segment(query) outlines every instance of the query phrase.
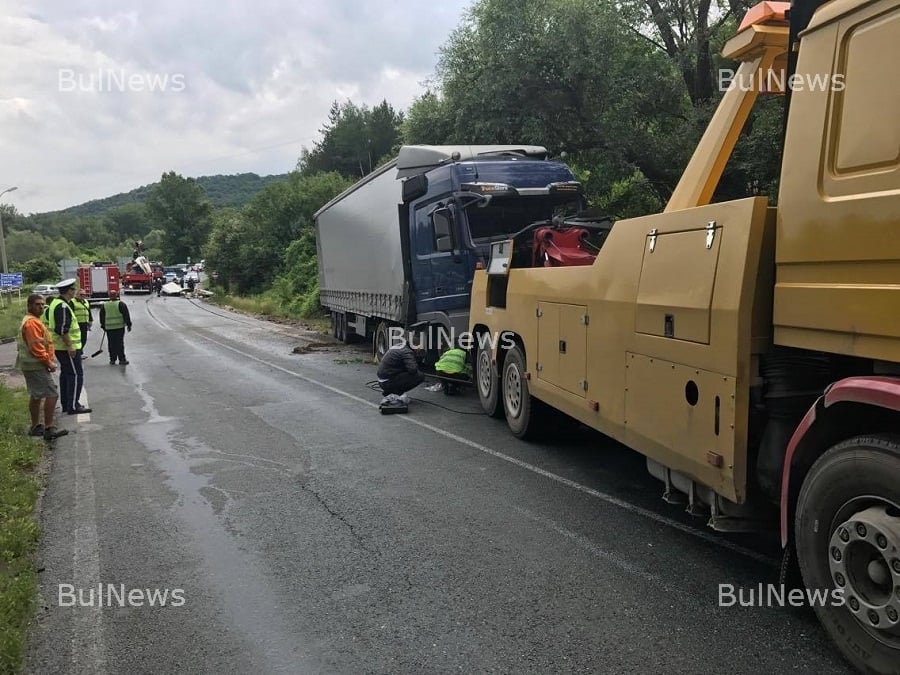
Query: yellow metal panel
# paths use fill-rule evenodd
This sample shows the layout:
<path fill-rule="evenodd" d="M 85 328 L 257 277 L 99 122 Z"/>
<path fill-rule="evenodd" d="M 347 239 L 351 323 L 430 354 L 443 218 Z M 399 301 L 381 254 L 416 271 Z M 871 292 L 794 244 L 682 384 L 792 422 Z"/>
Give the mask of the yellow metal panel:
<path fill-rule="evenodd" d="M 719 226 L 710 234 L 704 229 L 649 235 L 644 253 L 635 312 L 635 332 L 708 344 L 710 333 L 710 311 L 722 232 Z M 710 247 L 707 249 L 707 238 L 711 236 Z"/>
<path fill-rule="evenodd" d="M 674 466 L 733 501 L 739 501 L 738 495 L 743 486 L 743 477 L 735 484 L 735 379 L 720 374 L 669 362 L 644 355 L 628 353 L 626 367 L 626 428 L 637 436 L 655 441 L 665 451 L 647 453 L 668 466 Z M 709 460 L 716 456 L 721 457 L 721 467 L 714 466 Z"/>
<path fill-rule="evenodd" d="M 900 14 L 896 2 L 886 0 L 860 4 L 854 16 L 820 24 L 805 32 L 798 62 L 799 73 L 819 73 L 823 68 L 844 79 L 845 88 L 795 90 L 784 150 L 776 242 L 776 279 L 773 316 L 775 342 L 790 346 L 895 361 L 900 350 L 900 326 L 895 319 L 900 302 L 900 236 L 900 89 L 897 85 L 896 65 L 900 60 Z M 839 1 L 833 7 L 852 8 L 852 3 Z"/>
<path fill-rule="evenodd" d="M 538 304 L 538 322 L 537 363 L 535 367 L 539 379 L 555 384 L 559 383 L 559 350 L 558 346 L 560 325 L 559 304 L 542 302 Z"/>
<path fill-rule="evenodd" d="M 868 74 L 877 69 L 877 65 L 891 50 L 900 35 L 900 7 L 891 12 L 878 17 L 848 33 L 838 51 L 842 56 L 839 68 L 845 75 L 845 91 L 835 93 L 836 155 L 833 162 L 833 172 L 840 174 L 878 169 L 882 180 L 890 180 L 880 172 L 897 169 L 900 160 L 900 124 L 886 124 L 875 134 L 869 125 L 859 123 L 867 119 L 874 109 L 882 119 L 900 120 L 900 81 L 895 74 L 893 84 L 869 80 Z M 897 182 L 895 178 L 887 187 L 896 189 Z"/>
<path fill-rule="evenodd" d="M 568 305 L 561 305 L 559 316 L 560 325 L 559 338 L 561 343 L 559 358 L 559 386 L 567 391 L 583 397 L 587 388 L 586 373 L 587 327 L 585 321 L 587 310 L 586 306 Z"/>

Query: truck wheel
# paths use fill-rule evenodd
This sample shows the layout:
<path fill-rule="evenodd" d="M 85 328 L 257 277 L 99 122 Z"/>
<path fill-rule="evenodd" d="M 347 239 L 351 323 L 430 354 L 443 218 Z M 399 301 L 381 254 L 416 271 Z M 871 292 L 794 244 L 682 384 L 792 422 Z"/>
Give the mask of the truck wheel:
<path fill-rule="evenodd" d="M 476 354 L 475 377 L 480 402 L 485 413 L 490 416 L 496 418 L 504 417 L 504 409 L 500 394 L 500 381 L 492 362 L 492 353 L 489 345 L 480 345 Z"/>
<path fill-rule="evenodd" d="M 380 321 L 376 327 L 373 338 L 373 354 L 376 363 L 380 363 L 390 346 L 390 337 L 389 333 L 390 325 L 387 321 Z"/>
<path fill-rule="evenodd" d="M 502 396 L 504 413 L 509 427 L 514 436 L 523 439 L 534 438 L 538 426 L 536 413 L 539 402 L 533 399 L 530 395 L 526 378 L 525 358 L 519 347 L 514 347 L 507 353 L 504 363 L 502 373 Z"/>
<path fill-rule="evenodd" d="M 820 589 L 829 594 L 826 602 L 815 602 L 815 610 L 824 627 L 846 658 L 863 673 L 896 673 L 900 658 L 900 445 L 896 436 L 858 436 L 836 445 L 817 460 L 804 481 L 798 500 L 795 522 L 795 536 L 798 560 L 808 593 Z"/>

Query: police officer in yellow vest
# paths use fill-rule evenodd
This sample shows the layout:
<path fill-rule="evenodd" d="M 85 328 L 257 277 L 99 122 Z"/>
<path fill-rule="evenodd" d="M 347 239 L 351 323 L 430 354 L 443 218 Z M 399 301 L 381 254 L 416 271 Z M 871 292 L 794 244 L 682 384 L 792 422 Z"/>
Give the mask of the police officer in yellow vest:
<path fill-rule="evenodd" d="M 126 304 L 119 300 L 118 291 L 109 291 L 110 300 L 102 304 L 100 310 L 100 320 L 101 326 L 106 332 L 108 338 L 110 365 L 115 365 L 117 358 L 120 365 L 126 365 L 130 362 L 126 358 L 124 350 L 124 335 L 126 328 L 130 332 L 132 328 L 129 310 Z"/>
<path fill-rule="evenodd" d="M 82 351 L 81 330 L 70 303 L 75 296 L 77 280 L 73 278 L 61 282 L 56 286 L 60 296 L 53 299 L 45 310 L 43 320 L 53 334 L 56 358 L 60 366 L 60 402 L 63 412 L 71 415 L 90 412 L 91 409 L 81 405 L 79 401 L 84 381 L 82 362 Z"/>
<path fill-rule="evenodd" d="M 92 326 L 93 318 L 86 292 L 82 289 L 78 289 L 76 295 L 73 299 L 71 305 L 77 322 L 81 331 L 82 345 L 82 352 L 87 352 L 86 345 L 88 333 Z M 83 355 L 83 359 L 88 358 Z"/>

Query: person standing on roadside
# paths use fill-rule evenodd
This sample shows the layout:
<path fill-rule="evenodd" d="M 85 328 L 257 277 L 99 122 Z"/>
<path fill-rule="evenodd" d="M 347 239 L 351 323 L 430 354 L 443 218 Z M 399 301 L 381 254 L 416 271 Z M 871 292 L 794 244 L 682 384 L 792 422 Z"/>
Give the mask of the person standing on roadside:
<path fill-rule="evenodd" d="M 86 341 L 93 322 L 93 318 L 90 305 L 85 290 L 80 288 L 77 292 L 71 304 L 75 317 L 81 331 L 82 351 L 82 360 L 88 358 L 84 354 L 86 351 Z"/>
<path fill-rule="evenodd" d="M 43 296 L 38 294 L 30 294 L 27 299 L 27 313 L 21 323 L 17 338 L 17 355 L 15 367 L 23 373 L 30 398 L 29 403 L 29 410 L 31 421 L 30 436 L 41 436 L 46 440 L 51 440 L 67 434 L 68 430 L 58 430 L 54 423 L 55 408 L 58 398 L 58 388 L 53 374 L 56 370 L 54 347 L 51 331 L 40 321 L 46 302 Z M 41 404 L 43 400 L 43 424 L 41 424 Z"/>
<path fill-rule="evenodd" d="M 45 323 L 52 333 L 56 349 L 56 357 L 60 367 L 60 402 L 63 412 L 71 415 L 90 412 L 92 410 L 80 404 L 79 400 L 83 385 L 82 351 L 80 326 L 76 320 L 70 303 L 75 296 L 77 279 L 72 278 L 61 282 L 56 286 L 60 296 L 53 299 L 45 311 Z"/>
<path fill-rule="evenodd" d="M 117 360 L 120 365 L 128 365 L 130 361 L 126 359 L 124 348 L 124 336 L 126 329 L 129 333 L 132 328 L 130 313 L 126 304 L 120 300 L 118 292 L 110 291 L 110 300 L 102 304 L 100 310 L 100 320 L 101 326 L 106 332 L 108 340 L 110 365 L 115 365 Z"/>

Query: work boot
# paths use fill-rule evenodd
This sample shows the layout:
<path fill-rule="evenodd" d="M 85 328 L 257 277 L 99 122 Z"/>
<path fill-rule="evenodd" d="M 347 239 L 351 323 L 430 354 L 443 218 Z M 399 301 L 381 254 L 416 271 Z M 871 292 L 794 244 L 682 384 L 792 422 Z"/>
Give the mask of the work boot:
<path fill-rule="evenodd" d="M 45 429 L 43 435 L 44 440 L 49 441 L 53 440 L 59 437 L 67 435 L 69 433 L 68 430 L 62 429 L 58 429 L 54 426 L 50 426 Z"/>

